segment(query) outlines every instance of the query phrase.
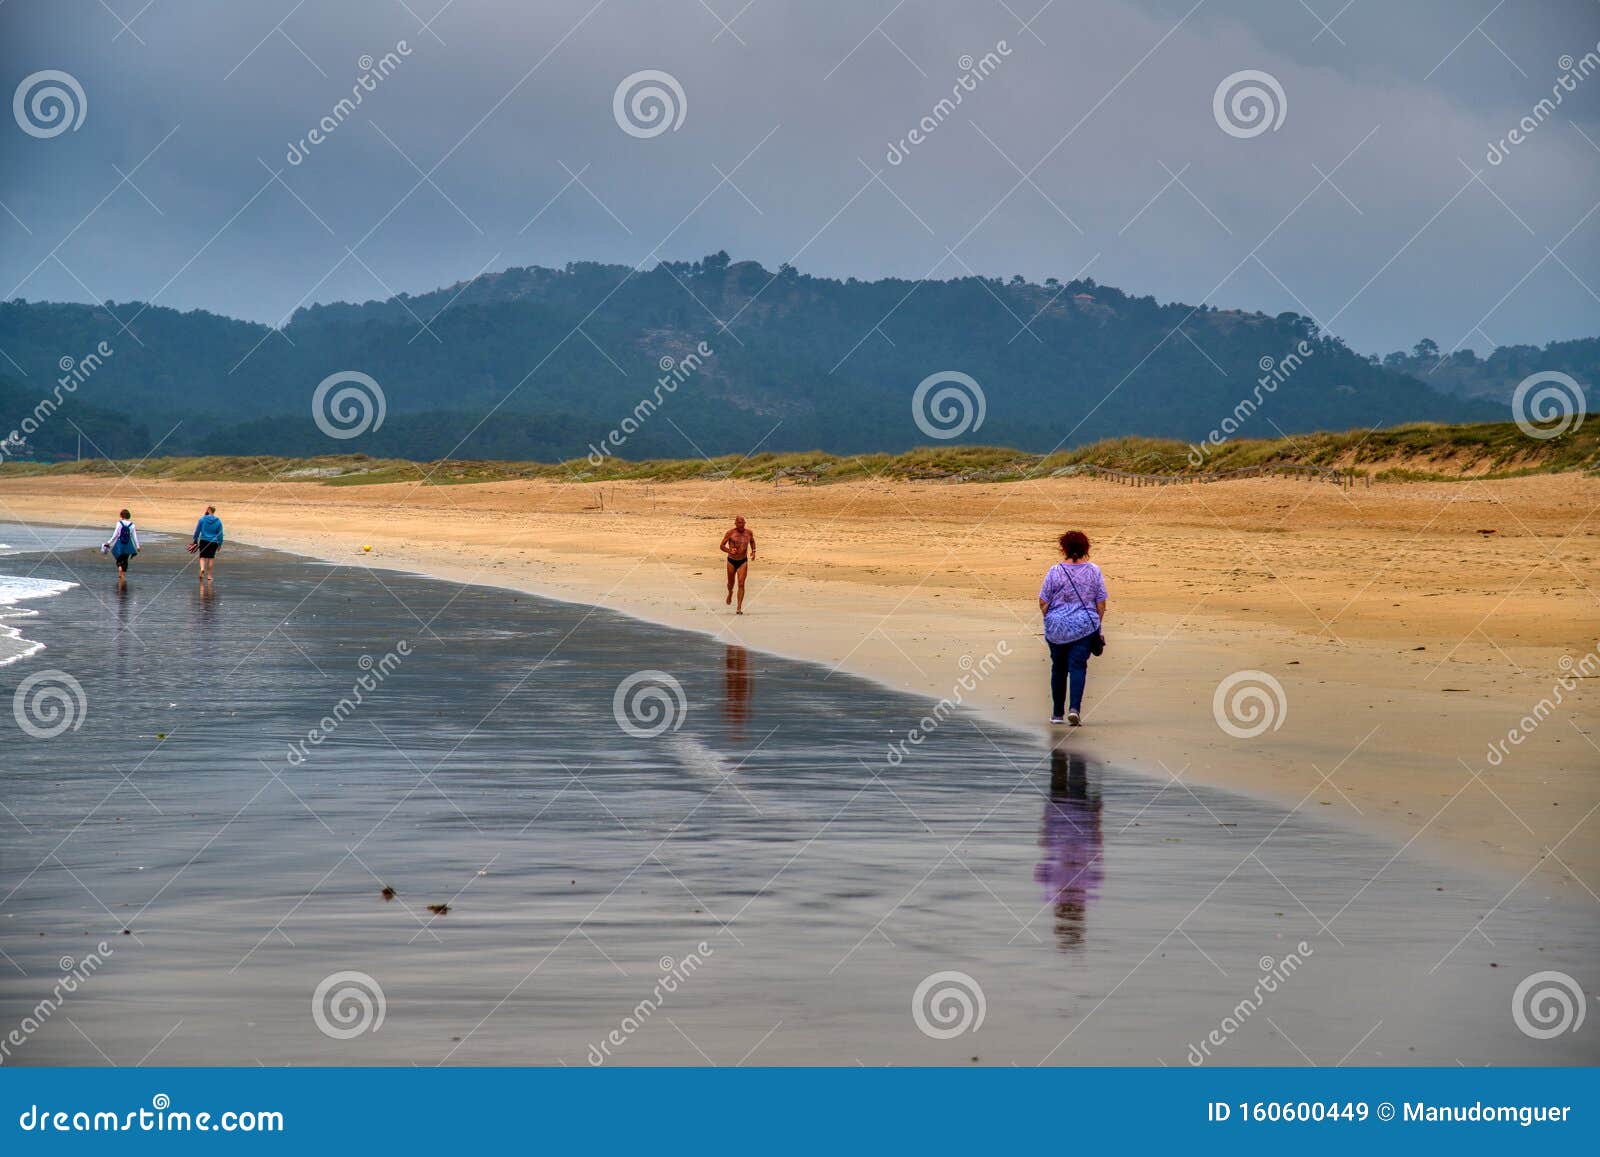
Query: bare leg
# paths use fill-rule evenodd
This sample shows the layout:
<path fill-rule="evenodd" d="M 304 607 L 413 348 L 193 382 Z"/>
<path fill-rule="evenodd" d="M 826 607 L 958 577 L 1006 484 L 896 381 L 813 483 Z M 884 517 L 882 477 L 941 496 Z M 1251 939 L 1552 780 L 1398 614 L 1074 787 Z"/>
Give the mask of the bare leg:
<path fill-rule="evenodd" d="M 727 597 L 725 601 L 725 605 L 731 605 L 733 601 L 736 571 L 731 560 L 727 564 Z"/>
<path fill-rule="evenodd" d="M 745 584 L 748 572 L 748 564 L 740 568 L 738 572 L 737 581 L 737 601 L 736 614 L 742 614 L 742 606 L 745 595 Z"/>

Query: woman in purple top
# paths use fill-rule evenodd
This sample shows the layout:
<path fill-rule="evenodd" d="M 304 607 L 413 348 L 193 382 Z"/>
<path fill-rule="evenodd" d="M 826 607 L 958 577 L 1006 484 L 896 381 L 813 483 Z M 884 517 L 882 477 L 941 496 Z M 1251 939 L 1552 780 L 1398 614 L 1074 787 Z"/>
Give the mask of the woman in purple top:
<path fill-rule="evenodd" d="M 1101 630 L 1108 597 L 1101 570 L 1089 560 L 1090 544 L 1086 534 L 1075 530 L 1064 533 L 1058 541 L 1065 560 L 1048 571 L 1038 596 L 1045 634 L 1051 657 L 1052 724 L 1079 725 L 1087 667 L 1093 641 Z M 1065 703 L 1070 681 L 1070 704 Z"/>

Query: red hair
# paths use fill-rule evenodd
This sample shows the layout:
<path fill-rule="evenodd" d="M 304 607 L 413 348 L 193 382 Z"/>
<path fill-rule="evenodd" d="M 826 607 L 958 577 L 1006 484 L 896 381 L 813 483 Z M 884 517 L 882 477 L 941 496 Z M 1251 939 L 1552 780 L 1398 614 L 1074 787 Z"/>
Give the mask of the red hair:
<path fill-rule="evenodd" d="M 1086 556 L 1090 550 L 1090 542 L 1086 534 L 1080 531 L 1072 530 L 1061 535 L 1058 541 L 1061 549 L 1069 560 L 1077 560 Z"/>

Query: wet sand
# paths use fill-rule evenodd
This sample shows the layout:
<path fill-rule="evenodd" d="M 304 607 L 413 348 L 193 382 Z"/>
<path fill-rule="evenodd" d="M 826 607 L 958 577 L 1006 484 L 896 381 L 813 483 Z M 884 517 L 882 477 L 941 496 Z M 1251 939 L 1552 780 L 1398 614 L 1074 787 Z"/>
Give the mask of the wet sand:
<path fill-rule="evenodd" d="M 5 701 L 28 674 L 58 668 L 82 683 L 81 726 L 48 739 L 8 736 L 0 783 L 8 835 L 0 845 L 0 1029 L 25 1020 L 63 969 L 105 941 L 111 952 L 6 1064 L 593 1064 L 833 1064 L 1188 1063 L 1249 1064 L 1595 1063 L 1593 1033 L 1537 1040 L 1518 1029 L 1512 1001 L 1519 981 L 1541 970 L 1587 977 L 1600 937 L 1593 911 L 1541 873 L 1509 882 L 1488 866 L 1471 870 L 1360 830 L 1313 803 L 1299 809 L 1110 763 L 966 709 L 926 724 L 930 703 L 855 677 L 597 610 L 517 594 L 229 546 L 213 592 L 203 594 L 178 543 L 139 557 L 125 597 L 93 551 L 0 560 L 0 569 L 80 582 L 29 624 L 46 651 L 0 673 Z M 318 984 L 357 971 L 383 989 L 381 1028 L 347 1001 L 353 1034 L 326 1033 L 312 1012 Z M 616 702 L 619 685 L 645 670 L 664 696 Z M 375 672 L 382 677 L 352 712 L 335 706 Z M 343 1026 L 325 999 L 324 1025 Z"/>
<path fill-rule="evenodd" d="M 1263 479 L 1211 486 L 1135 489 L 1070 477 L 1004 485 L 868 482 L 809 487 L 720 482 L 588 486 L 533 482 L 453 486 L 128 482 L 102 478 L 0 478 L 0 517 L 80 520 L 97 528 L 126 499 L 145 526 L 188 534 L 205 502 L 220 503 L 231 537 L 328 559 L 408 570 L 605 606 L 756 650 L 814 661 L 933 699 L 951 695 L 972 662 L 1007 644 L 1012 655 L 962 697 L 985 716 L 1046 738 L 1045 659 L 1033 597 L 1064 525 L 1088 529 L 1111 586 L 1110 649 L 1093 665 L 1086 727 L 1068 740 L 1090 759 L 1317 809 L 1398 846 L 1411 844 L 1513 882 L 1531 871 L 1575 904 L 1593 903 L 1600 888 L 1600 743 L 1594 679 L 1582 680 L 1495 765 L 1489 752 L 1550 698 L 1566 663 L 1600 663 L 1600 601 L 1595 592 L 1600 479 L 1564 475 L 1497 481 L 1376 485 L 1349 491 L 1297 481 Z M 1213 692 L 1228 675 L 1263 670 L 1285 689 L 1276 728 L 1246 740 L 1222 732 L 1213 715 Z M 736 511 L 747 515 L 760 543 L 746 616 L 734 618 L 722 604 L 722 562 L 714 546 Z"/>

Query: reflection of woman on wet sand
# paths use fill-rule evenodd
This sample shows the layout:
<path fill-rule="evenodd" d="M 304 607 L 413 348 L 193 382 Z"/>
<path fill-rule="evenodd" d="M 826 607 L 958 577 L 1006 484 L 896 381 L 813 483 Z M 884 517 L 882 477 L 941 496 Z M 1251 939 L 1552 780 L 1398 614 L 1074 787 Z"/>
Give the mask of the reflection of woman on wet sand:
<path fill-rule="evenodd" d="M 1080 756 L 1055 749 L 1051 754 L 1051 786 L 1039 840 L 1045 856 L 1035 869 L 1035 879 L 1045 886 L 1043 900 L 1054 905 L 1056 938 L 1063 951 L 1081 947 L 1085 939 L 1087 909 L 1097 895 L 1103 879 L 1101 801 L 1097 793 L 1090 792 L 1086 761 Z"/>

